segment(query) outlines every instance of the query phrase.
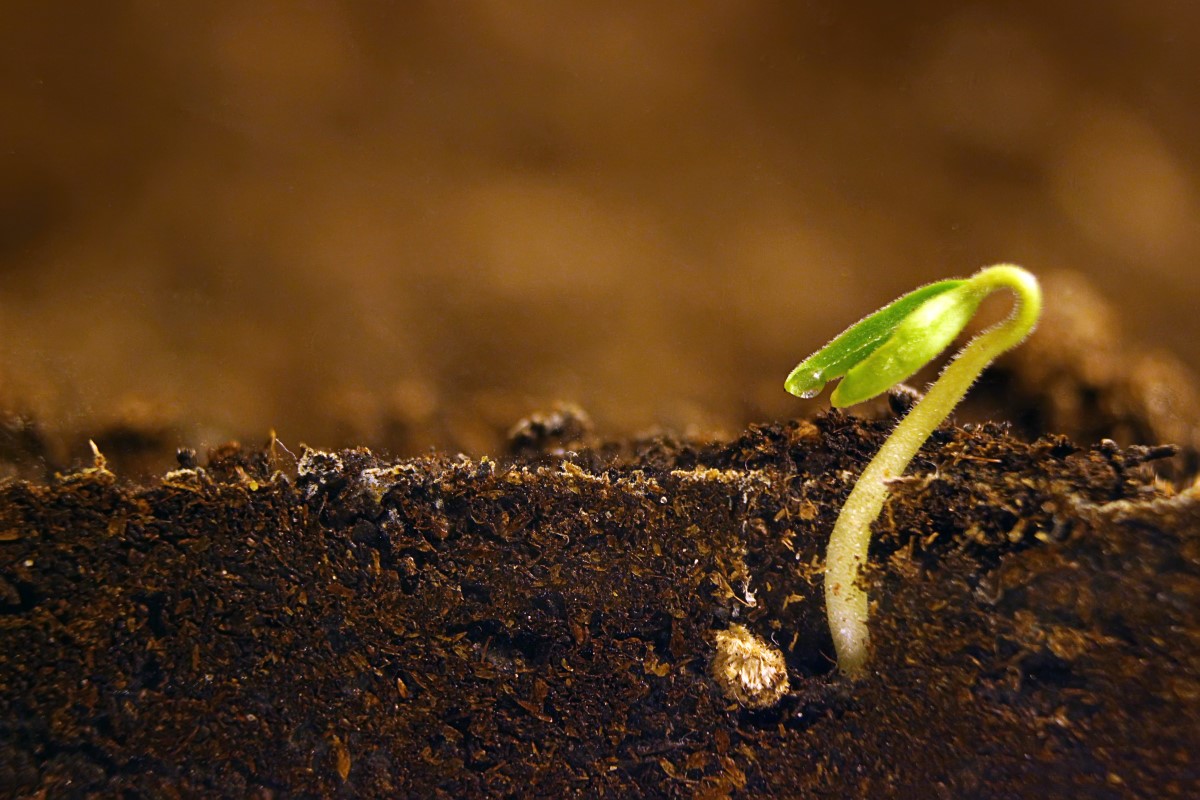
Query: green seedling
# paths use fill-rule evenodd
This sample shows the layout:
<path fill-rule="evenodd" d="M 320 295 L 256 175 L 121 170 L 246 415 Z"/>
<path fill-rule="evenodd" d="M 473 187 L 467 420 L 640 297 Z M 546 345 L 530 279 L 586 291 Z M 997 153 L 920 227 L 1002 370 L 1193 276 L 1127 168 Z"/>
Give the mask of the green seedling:
<path fill-rule="evenodd" d="M 872 524 L 879 515 L 888 494 L 890 481 L 900 477 L 933 430 L 946 419 L 984 369 L 999 355 L 1021 343 L 1034 330 L 1041 311 L 1041 291 L 1035 276 L 1015 265 L 998 265 L 985 268 L 969 278 L 940 281 L 915 290 L 855 324 L 796 367 L 785 381 L 786 391 L 807 399 L 816 396 L 828 381 L 841 379 L 830 397 L 832 405 L 841 409 L 873 398 L 913 375 L 943 350 L 960 334 L 986 296 L 1002 288 L 1013 292 L 1017 300 L 1011 315 L 974 338 L 955 356 L 923 398 L 912 407 L 861 474 L 838 517 L 827 550 L 824 584 L 828 619 L 840 670 L 851 678 L 860 675 L 869 657 L 868 599 L 859 576 L 867 557 Z"/>

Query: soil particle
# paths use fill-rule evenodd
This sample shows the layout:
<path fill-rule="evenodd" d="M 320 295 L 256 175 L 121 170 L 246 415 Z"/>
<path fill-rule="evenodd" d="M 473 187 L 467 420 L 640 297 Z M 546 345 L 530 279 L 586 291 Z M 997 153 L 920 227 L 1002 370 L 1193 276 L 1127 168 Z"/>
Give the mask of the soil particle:
<path fill-rule="evenodd" d="M 0 489 L 0 789 L 6 796 L 701 797 L 758 796 L 1187 797 L 1200 779 L 1193 754 L 1200 728 L 1200 644 L 1194 623 L 1200 591 L 1200 496 L 1154 481 L 1149 472 L 1171 449 L 1077 446 L 1061 436 L 1021 442 L 996 425 L 940 429 L 898 482 L 879 524 L 868 571 L 876 652 L 868 676 L 853 684 L 835 674 L 820 587 L 824 542 L 854 479 L 891 425 L 831 412 L 812 421 L 754 426 L 729 442 L 665 437 L 564 450 L 577 431 L 552 423 L 520 439 L 520 453 L 500 461 L 438 455 L 386 462 L 365 449 L 303 453 L 294 479 L 273 471 L 271 454 L 225 447 L 147 487 L 130 485 L 97 468 L 44 485 L 10 481 Z M 759 711 L 727 699 L 707 673 L 717 631 L 739 625 L 782 651 L 792 688 L 776 705 Z"/>

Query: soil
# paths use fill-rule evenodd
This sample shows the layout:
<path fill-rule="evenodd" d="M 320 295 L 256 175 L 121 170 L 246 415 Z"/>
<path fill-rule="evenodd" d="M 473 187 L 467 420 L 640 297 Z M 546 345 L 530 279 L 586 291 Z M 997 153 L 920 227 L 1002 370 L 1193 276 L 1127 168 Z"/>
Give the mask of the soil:
<path fill-rule="evenodd" d="M 1025 442 L 999 425 L 942 427 L 896 486 L 877 528 L 867 580 L 873 602 L 874 661 L 868 676 L 851 683 L 834 671 L 819 582 L 824 541 L 853 479 L 894 423 L 836 413 L 750 428 L 730 442 L 661 436 L 614 444 L 595 441 L 577 413 L 558 413 L 517 426 L 511 455 L 499 459 L 433 456 L 396 461 L 363 450 L 303 451 L 291 470 L 283 447 L 218 449 L 202 468 L 184 451 L 179 469 L 145 487 L 118 480 L 104 463 L 45 482 L 9 481 L 0 491 L 0 788 L 15 797 L 753 797 L 757 796 L 1188 797 L 1200 783 L 1195 753 L 1200 727 L 1200 496 L 1194 488 L 1177 492 L 1153 473 L 1174 447 L 1079 446 L 1058 434 Z M 774 707 L 754 711 L 728 699 L 708 674 L 716 633 L 737 623 L 779 646 L 792 688 Z"/>

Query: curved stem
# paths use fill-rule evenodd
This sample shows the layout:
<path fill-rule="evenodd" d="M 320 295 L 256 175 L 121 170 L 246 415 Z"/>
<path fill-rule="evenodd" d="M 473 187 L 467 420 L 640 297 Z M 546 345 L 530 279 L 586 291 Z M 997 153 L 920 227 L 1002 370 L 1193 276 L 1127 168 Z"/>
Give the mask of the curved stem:
<path fill-rule="evenodd" d="M 1014 265 L 997 265 L 980 270 L 968 283 L 982 297 L 1000 289 L 1008 289 L 1016 295 L 1016 304 L 1010 316 L 973 339 L 956 355 L 920 402 L 906 415 L 862 473 L 842 509 L 828 545 L 824 583 L 828 619 L 841 672 L 851 676 L 860 674 L 869 656 L 868 597 L 860 582 L 860 571 L 867 558 L 872 523 L 878 517 L 888 494 L 888 482 L 900 476 L 934 429 L 946 419 L 984 369 L 999 355 L 1023 341 L 1035 327 L 1041 310 L 1041 290 L 1033 275 Z"/>

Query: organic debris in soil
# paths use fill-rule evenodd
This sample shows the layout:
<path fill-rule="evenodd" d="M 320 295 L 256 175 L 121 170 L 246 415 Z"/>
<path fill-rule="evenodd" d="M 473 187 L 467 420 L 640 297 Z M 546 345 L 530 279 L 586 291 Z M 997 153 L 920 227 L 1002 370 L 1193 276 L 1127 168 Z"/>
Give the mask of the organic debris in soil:
<path fill-rule="evenodd" d="M 939 430 L 898 483 L 879 523 L 869 571 L 876 655 L 869 676 L 852 684 L 834 672 L 821 591 L 822 555 L 834 519 L 856 476 L 891 427 L 832 412 L 812 421 L 753 427 L 730 443 L 661 438 L 551 454 L 535 448 L 544 431 L 521 437 L 522 455 L 500 460 L 436 456 L 390 463 L 362 450 L 303 453 L 294 481 L 272 469 L 271 454 L 223 448 L 202 469 L 189 461 L 150 488 L 123 485 L 103 463 L 45 486 L 13 481 L 0 488 L 0 785 L 15 796 L 665 797 L 846 796 L 1186 796 L 1197 788 L 1196 731 L 1200 729 L 1200 499 L 1155 483 L 1147 466 L 1171 448 L 1080 448 L 1060 436 L 1022 443 L 997 426 Z M 792 689 L 772 708 L 753 711 L 727 699 L 707 673 L 717 633 L 739 624 L 783 650 Z"/>

